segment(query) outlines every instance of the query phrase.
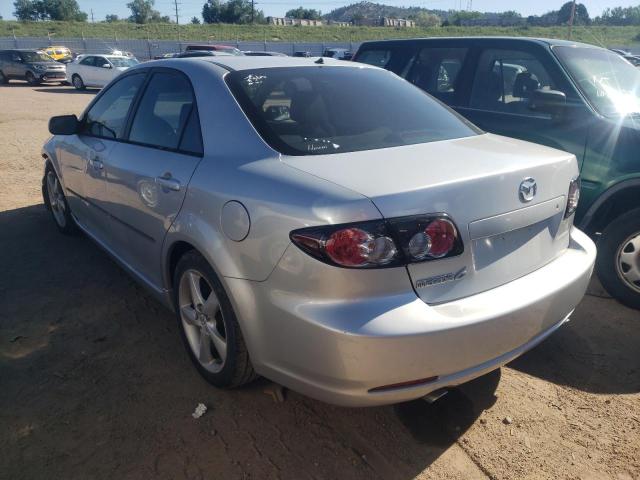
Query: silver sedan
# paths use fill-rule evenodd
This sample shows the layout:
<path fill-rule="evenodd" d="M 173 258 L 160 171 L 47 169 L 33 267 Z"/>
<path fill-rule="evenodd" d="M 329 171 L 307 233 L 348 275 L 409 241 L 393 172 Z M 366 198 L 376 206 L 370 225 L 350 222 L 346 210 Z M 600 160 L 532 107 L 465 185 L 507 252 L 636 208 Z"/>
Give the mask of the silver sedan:
<path fill-rule="evenodd" d="M 53 117 L 49 126 L 53 136 L 45 145 L 44 200 L 61 232 L 83 231 L 175 312 L 187 351 L 198 371 L 216 387 L 236 387 L 261 375 L 315 398 L 342 405 L 363 406 L 407 401 L 456 385 L 498 368 L 537 344 L 565 322 L 583 296 L 594 266 L 595 244 L 572 225 L 580 190 L 576 158 L 568 153 L 483 132 L 396 75 L 374 67 L 328 59 L 269 57 L 207 57 L 155 61 L 132 67 L 104 88 L 82 115 Z"/>

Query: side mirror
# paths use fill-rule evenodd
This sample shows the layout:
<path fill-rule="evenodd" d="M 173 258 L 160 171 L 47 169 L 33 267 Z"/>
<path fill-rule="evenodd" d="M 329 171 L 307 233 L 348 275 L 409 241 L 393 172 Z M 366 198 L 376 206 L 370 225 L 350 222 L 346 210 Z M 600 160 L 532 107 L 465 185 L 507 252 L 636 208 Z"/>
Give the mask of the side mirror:
<path fill-rule="evenodd" d="M 102 68 L 106 68 L 109 69 L 113 67 L 110 64 L 106 63 L 102 65 Z"/>
<path fill-rule="evenodd" d="M 60 116 L 55 116 L 50 118 L 48 126 L 49 132 L 53 135 L 72 135 L 78 133 L 80 124 L 76 115 L 64 115 Z"/>
<path fill-rule="evenodd" d="M 549 114 L 553 116 L 557 116 L 563 112 L 566 106 L 566 94 L 560 91 L 554 90 L 548 90 L 538 89 L 533 91 L 529 103 L 529 108 L 532 110 Z"/>

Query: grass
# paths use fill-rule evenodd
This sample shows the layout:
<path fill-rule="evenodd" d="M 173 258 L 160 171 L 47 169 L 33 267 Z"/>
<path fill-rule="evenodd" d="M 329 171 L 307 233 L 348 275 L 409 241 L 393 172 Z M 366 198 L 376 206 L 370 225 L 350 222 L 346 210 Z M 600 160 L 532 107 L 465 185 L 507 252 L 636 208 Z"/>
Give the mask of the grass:
<path fill-rule="evenodd" d="M 474 36 L 485 35 L 522 36 L 556 38 L 567 38 L 567 27 L 441 27 L 402 29 L 379 27 L 339 27 L 331 26 L 317 27 L 249 25 L 179 25 L 179 34 L 181 39 L 186 40 L 318 42 L 356 42 L 379 39 L 442 36 Z M 175 25 L 163 24 L 135 25 L 127 22 L 105 23 L 61 22 L 34 22 L 0 21 L 0 37 L 21 36 L 43 37 L 50 33 L 55 34 L 55 38 L 100 38 L 174 40 L 178 38 L 178 30 Z M 578 41 L 600 45 L 617 46 L 637 44 L 640 40 L 640 29 L 636 27 L 592 27 L 575 27 L 573 38 Z"/>

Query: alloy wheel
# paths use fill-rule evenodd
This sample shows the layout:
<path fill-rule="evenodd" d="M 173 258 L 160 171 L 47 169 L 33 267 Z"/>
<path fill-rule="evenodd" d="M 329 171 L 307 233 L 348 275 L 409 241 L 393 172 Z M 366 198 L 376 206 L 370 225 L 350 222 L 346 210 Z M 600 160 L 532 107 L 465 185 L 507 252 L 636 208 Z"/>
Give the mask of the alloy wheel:
<path fill-rule="evenodd" d="M 65 214 L 66 214 L 66 205 L 62 188 L 58 179 L 54 172 L 50 170 L 47 174 L 46 180 L 47 184 L 47 191 L 50 207 L 55 220 L 61 228 L 65 227 L 67 222 Z"/>
<path fill-rule="evenodd" d="M 227 355 L 227 340 L 225 323 L 219 301 L 212 287 L 203 274 L 193 269 L 184 272 L 179 283 L 178 299 L 181 322 L 190 347 L 201 366 L 206 370 L 213 373 L 220 372 L 224 367 Z"/>
<path fill-rule="evenodd" d="M 633 290 L 640 293 L 640 232 L 637 232 L 625 240 L 621 245 L 617 253 L 617 272 L 620 278 Z"/>
<path fill-rule="evenodd" d="M 78 75 L 74 75 L 72 79 L 73 86 L 77 89 L 80 90 L 84 88 L 84 85 L 82 80 Z"/>

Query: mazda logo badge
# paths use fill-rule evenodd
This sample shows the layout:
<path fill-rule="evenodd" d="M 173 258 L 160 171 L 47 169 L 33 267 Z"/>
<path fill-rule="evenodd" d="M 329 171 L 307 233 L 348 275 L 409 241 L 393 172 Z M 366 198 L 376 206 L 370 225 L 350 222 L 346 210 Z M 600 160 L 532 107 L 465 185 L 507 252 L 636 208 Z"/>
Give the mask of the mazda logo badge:
<path fill-rule="evenodd" d="M 526 203 L 532 201 L 537 193 L 537 183 L 532 177 L 528 177 L 523 180 L 520 185 L 519 190 L 519 196 L 521 201 Z"/>

